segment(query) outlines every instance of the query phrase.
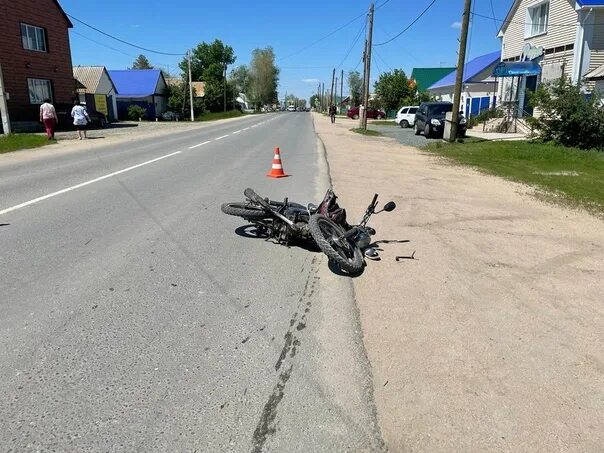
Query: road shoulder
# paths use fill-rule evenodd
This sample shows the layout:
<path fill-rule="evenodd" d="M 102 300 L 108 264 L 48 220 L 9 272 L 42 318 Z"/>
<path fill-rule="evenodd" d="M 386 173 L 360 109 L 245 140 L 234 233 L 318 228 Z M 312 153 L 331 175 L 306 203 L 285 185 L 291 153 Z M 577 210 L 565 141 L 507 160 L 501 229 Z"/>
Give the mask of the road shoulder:
<path fill-rule="evenodd" d="M 364 274 L 353 282 L 366 347 L 373 374 L 374 391 L 380 425 L 387 447 L 392 451 L 596 451 L 604 442 L 601 414 L 604 409 L 604 391 L 601 385 L 604 359 L 602 333 L 604 318 L 601 296 L 604 291 L 604 229 L 601 221 L 587 214 L 546 204 L 534 198 L 531 188 L 450 164 L 439 158 L 384 138 L 366 138 L 350 132 L 350 123 L 341 121 L 332 126 L 326 118 L 313 114 L 316 129 L 326 147 L 334 188 L 352 221 L 358 220 L 375 191 L 383 202 L 393 199 L 399 207 L 393 213 L 376 216 L 372 222 L 378 231 L 382 262 L 370 262 Z M 395 260 L 396 255 L 414 259 Z"/>

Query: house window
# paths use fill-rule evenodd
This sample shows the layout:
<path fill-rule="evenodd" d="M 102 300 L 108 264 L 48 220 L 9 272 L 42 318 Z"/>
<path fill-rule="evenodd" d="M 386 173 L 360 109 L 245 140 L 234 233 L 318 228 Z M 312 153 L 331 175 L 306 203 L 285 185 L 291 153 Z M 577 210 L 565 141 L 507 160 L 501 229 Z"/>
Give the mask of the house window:
<path fill-rule="evenodd" d="M 42 79 L 32 79 L 28 78 L 28 88 L 30 103 L 33 104 L 42 104 L 45 99 L 52 99 L 52 86 L 50 80 Z"/>
<path fill-rule="evenodd" d="M 545 34 L 547 30 L 549 11 L 549 1 L 545 1 L 532 6 L 527 9 L 527 16 L 525 32 L 525 38 L 530 38 L 539 35 Z"/>
<path fill-rule="evenodd" d="M 21 28 L 22 44 L 24 49 L 25 49 L 43 52 L 47 52 L 46 38 L 46 34 L 45 29 L 31 25 L 21 23 Z"/>

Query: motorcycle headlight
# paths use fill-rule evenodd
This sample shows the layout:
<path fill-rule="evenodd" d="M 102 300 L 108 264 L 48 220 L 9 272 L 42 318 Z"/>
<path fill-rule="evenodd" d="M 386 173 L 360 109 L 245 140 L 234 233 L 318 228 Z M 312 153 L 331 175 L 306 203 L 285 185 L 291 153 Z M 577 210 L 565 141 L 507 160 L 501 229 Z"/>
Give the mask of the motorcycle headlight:
<path fill-rule="evenodd" d="M 440 120 L 436 119 L 432 119 L 431 122 L 432 125 L 436 126 L 440 126 Z"/>

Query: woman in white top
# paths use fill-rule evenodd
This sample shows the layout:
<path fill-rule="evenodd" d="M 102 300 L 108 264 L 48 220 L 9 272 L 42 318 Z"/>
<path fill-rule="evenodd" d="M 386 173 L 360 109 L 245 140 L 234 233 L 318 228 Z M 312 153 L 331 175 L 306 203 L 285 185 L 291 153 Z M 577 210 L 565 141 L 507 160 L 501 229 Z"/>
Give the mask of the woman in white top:
<path fill-rule="evenodd" d="M 75 125 L 78 132 L 79 140 L 86 138 L 86 126 L 90 120 L 90 118 L 84 106 L 82 106 L 80 102 L 77 100 L 71 112 L 71 117 L 74 119 L 73 124 Z"/>
<path fill-rule="evenodd" d="M 56 124 L 58 119 L 55 108 L 51 103 L 50 99 L 45 99 L 43 103 L 40 107 L 40 120 L 44 125 L 48 138 L 48 140 L 54 139 Z"/>

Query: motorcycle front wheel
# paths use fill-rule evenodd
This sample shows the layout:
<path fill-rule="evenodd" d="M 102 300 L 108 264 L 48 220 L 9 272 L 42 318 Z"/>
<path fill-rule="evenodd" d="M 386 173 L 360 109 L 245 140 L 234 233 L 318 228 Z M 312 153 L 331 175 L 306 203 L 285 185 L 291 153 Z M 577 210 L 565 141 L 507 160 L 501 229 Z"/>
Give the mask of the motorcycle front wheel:
<path fill-rule="evenodd" d="M 346 231 L 330 219 L 320 214 L 315 214 L 310 217 L 309 222 L 309 231 L 320 249 L 345 272 L 353 274 L 361 272 L 364 265 L 364 261 L 362 253 L 355 243 L 348 239 L 338 240 Z"/>

